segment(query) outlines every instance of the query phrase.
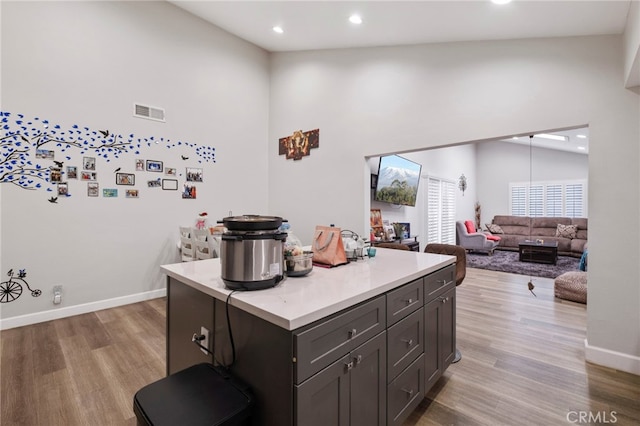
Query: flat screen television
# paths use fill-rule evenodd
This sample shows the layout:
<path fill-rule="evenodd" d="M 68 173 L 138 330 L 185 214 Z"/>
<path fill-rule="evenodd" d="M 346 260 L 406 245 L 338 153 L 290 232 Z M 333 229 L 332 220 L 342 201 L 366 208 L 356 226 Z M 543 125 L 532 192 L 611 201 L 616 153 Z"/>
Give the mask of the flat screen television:
<path fill-rule="evenodd" d="M 374 200 L 398 205 L 415 206 L 421 173 L 421 164 L 419 164 L 397 155 L 380 156 L 377 180 L 375 191 Z"/>

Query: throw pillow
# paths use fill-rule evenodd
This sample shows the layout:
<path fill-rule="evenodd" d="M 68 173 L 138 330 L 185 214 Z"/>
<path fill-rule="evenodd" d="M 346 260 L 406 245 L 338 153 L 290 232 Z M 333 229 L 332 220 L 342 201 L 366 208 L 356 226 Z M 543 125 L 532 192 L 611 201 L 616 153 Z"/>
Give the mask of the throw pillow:
<path fill-rule="evenodd" d="M 468 233 L 471 234 L 476 232 L 476 230 L 475 226 L 473 222 L 469 220 L 468 220 L 464 223 Z"/>
<path fill-rule="evenodd" d="M 487 230 L 493 234 L 504 234 L 504 232 L 500 226 L 496 224 L 485 224 Z"/>
<path fill-rule="evenodd" d="M 576 238 L 577 232 L 577 225 L 566 225 L 558 224 L 557 226 L 556 233 L 556 237 L 560 237 L 572 239 Z"/>

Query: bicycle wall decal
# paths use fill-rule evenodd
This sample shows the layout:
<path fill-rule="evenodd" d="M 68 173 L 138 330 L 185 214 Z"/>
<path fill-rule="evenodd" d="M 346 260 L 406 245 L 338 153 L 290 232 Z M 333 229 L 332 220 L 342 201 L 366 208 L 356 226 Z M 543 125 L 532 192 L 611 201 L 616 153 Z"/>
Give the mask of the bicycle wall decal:
<path fill-rule="evenodd" d="M 0 283 L 0 303 L 6 303 L 11 302 L 19 298 L 23 291 L 23 284 L 31 293 L 32 297 L 39 297 L 42 293 L 40 289 L 31 289 L 31 288 L 25 279 L 26 275 L 26 269 L 20 269 L 17 276 L 14 276 L 14 272 L 11 268 L 7 274 L 9 276 L 9 280 Z"/>

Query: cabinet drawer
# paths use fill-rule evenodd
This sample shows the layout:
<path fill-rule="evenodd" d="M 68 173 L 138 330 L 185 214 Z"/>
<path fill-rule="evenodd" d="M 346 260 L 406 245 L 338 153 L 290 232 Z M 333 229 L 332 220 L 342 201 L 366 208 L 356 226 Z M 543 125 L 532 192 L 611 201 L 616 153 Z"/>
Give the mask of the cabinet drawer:
<path fill-rule="evenodd" d="M 424 287 L 425 301 L 428 302 L 434 297 L 444 291 L 446 291 L 444 287 L 455 280 L 455 265 L 450 265 L 429 275 L 424 278 Z"/>
<path fill-rule="evenodd" d="M 388 292 L 386 296 L 387 304 L 387 326 L 391 326 L 415 310 L 424 305 L 423 291 L 424 289 L 423 282 L 423 278 L 420 278 L 395 290 Z"/>
<path fill-rule="evenodd" d="M 419 356 L 424 352 L 424 313 L 424 309 L 421 308 L 389 328 L 387 332 L 388 372 L 388 380 L 391 381 Z"/>
<path fill-rule="evenodd" d="M 328 365 L 345 355 L 367 340 L 375 336 L 386 328 L 385 296 L 380 296 L 356 307 L 348 309 L 327 320 L 323 320 L 299 332 L 294 332 L 294 354 L 296 360 L 295 366 L 296 376 L 295 382 L 299 384 Z"/>
<path fill-rule="evenodd" d="M 424 390 L 424 355 L 422 355 L 417 359 L 392 382 L 388 386 L 388 425 L 400 425 L 419 404 L 425 395 Z"/>

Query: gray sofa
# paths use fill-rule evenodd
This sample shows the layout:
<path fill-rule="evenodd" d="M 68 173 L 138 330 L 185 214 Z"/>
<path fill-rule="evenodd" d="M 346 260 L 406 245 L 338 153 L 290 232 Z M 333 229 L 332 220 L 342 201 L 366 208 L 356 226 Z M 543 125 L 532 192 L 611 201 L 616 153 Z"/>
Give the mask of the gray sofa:
<path fill-rule="evenodd" d="M 528 240 L 558 241 L 558 254 L 575 257 L 581 257 L 587 243 L 588 219 L 584 218 L 550 217 L 528 217 L 504 215 L 495 215 L 491 225 L 498 225 L 502 233 L 491 231 L 492 227 L 487 224 L 487 230 L 501 237 L 496 249 L 511 250 L 518 250 L 519 243 Z M 565 236 L 557 236 L 558 224 L 566 226 L 575 225 L 575 235 Z"/>

